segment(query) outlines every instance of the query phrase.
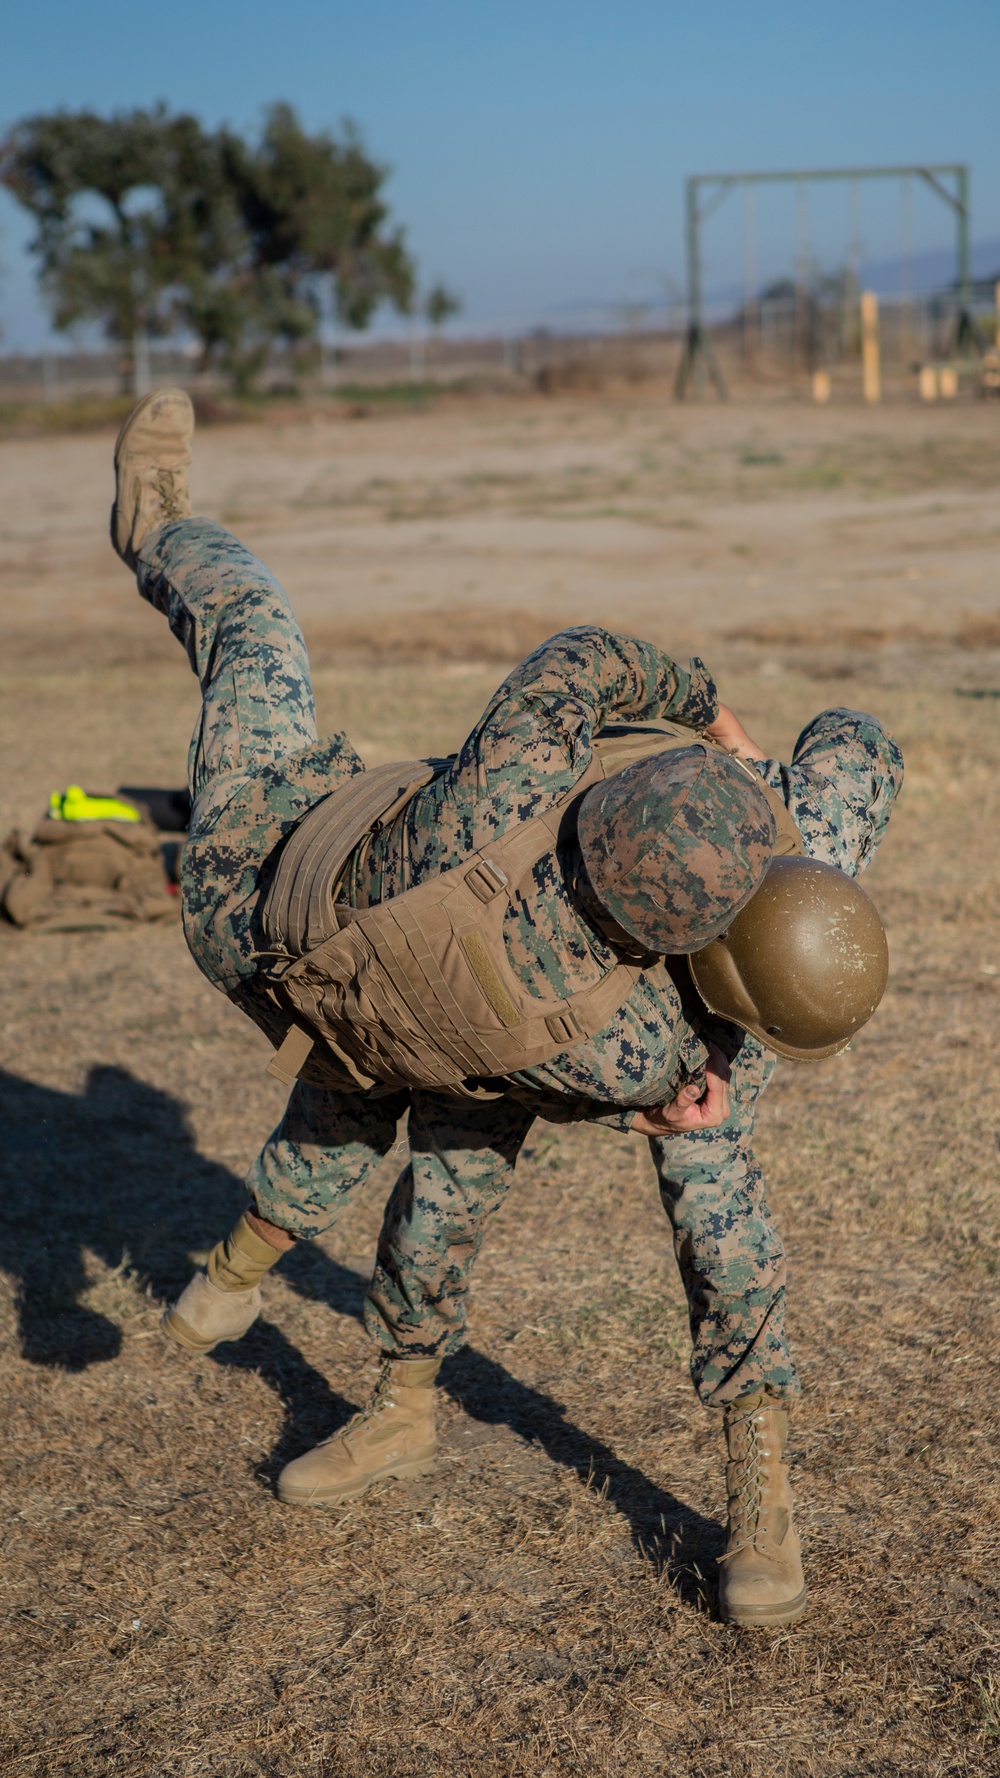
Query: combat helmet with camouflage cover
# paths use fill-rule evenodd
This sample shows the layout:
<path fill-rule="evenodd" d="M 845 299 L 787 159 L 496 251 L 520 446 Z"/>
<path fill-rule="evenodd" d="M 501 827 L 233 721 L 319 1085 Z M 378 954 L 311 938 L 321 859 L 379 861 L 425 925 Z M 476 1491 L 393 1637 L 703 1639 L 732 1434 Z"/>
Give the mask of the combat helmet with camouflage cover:
<path fill-rule="evenodd" d="M 856 882 L 832 865 L 804 857 L 775 857 L 760 889 L 708 945 L 689 958 L 690 971 L 700 995 L 712 1011 L 744 1028 L 771 1050 L 797 1060 L 822 1059 L 840 1052 L 874 1013 L 886 988 L 889 953 L 884 928 L 872 900 Z"/>
<path fill-rule="evenodd" d="M 761 885 L 775 850 L 777 827 L 768 796 L 758 776 L 717 747 L 696 743 L 640 760 L 588 790 L 578 814 L 577 833 L 588 880 L 597 900 L 624 932 L 656 954 L 696 952 L 723 931 Z"/>

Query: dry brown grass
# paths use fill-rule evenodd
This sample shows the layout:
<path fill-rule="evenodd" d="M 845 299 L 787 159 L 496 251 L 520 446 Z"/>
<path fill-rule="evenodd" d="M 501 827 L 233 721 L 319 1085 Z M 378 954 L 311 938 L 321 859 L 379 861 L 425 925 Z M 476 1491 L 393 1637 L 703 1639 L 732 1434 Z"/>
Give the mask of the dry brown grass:
<path fill-rule="evenodd" d="M 6 1187 L 0 1337 L 3 1384 L 3 1771 L 12 1778 L 414 1778 L 656 1773 L 741 1778 L 989 1774 L 1000 1766 L 997 1406 L 1000 1104 L 991 1075 L 1000 1029 L 998 664 L 959 646 L 966 602 L 928 637 L 882 639 L 858 617 L 832 642 L 824 624 L 719 644 L 726 694 L 767 743 L 784 752 L 820 701 L 877 707 L 901 737 L 909 778 L 890 839 L 869 880 L 891 931 L 893 981 L 879 1017 L 845 1056 L 816 1070 L 781 1068 L 760 1113 L 760 1150 L 791 1261 L 791 1329 L 806 1389 L 794 1426 L 794 1463 L 813 1604 L 802 1625 L 774 1637 L 719 1625 L 713 1604 L 723 1502 L 719 1429 L 691 1397 L 682 1300 L 644 1146 L 603 1132 L 539 1127 L 478 1266 L 469 1349 L 444 1371 L 444 1459 L 433 1479 L 384 1490 L 345 1512 L 308 1514 L 278 1506 L 271 1488 L 277 1467 L 345 1417 L 370 1383 L 359 1305 L 392 1163 L 332 1233 L 272 1276 L 265 1320 L 241 1345 L 189 1365 L 162 1348 L 158 1312 L 242 1202 L 241 1171 L 281 1109 L 261 1039 L 195 976 L 176 929 L 32 939 L 0 932 Z M 80 670 L 56 655 L 42 671 L 44 639 L 24 605 L 11 616 L 31 645 L 3 695 L 4 813 L 24 819 L 67 773 L 95 783 L 177 781 L 194 702 L 190 681 L 159 645 Z M 498 614 L 458 603 L 413 633 L 398 617 L 312 622 L 322 722 L 343 722 L 373 759 L 455 744 L 513 655 L 553 626 L 543 609 Z M 331 664 L 352 635 L 355 665 Z"/>
<path fill-rule="evenodd" d="M 893 645 L 913 646 L 924 651 L 933 648 L 953 648 L 970 652 L 1000 649 L 1000 615 L 959 612 L 948 613 L 943 624 L 936 627 L 909 622 L 831 623 L 818 627 L 816 623 L 774 622 L 753 622 L 737 626 L 726 632 L 727 640 L 759 644 L 789 650 L 813 650 L 822 645 L 851 650 L 861 654 Z"/>

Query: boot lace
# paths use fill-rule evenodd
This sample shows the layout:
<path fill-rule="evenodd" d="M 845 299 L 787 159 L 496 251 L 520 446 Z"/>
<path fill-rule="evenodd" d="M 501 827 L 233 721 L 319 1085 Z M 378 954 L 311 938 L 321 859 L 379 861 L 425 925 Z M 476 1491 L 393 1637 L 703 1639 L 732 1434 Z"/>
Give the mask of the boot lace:
<path fill-rule="evenodd" d="M 376 1416 L 383 1407 L 392 1404 L 391 1362 L 387 1359 L 382 1363 L 375 1388 L 369 1400 L 326 1442 L 333 1443 Z"/>
<path fill-rule="evenodd" d="M 733 1557 L 741 1550 L 755 1545 L 759 1531 L 766 1533 L 766 1524 L 762 1524 L 763 1506 L 762 1477 L 766 1460 L 772 1453 L 762 1443 L 762 1428 L 766 1422 L 766 1413 L 759 1404 L 750 1411 L 730 1417 L 729 1426 L 743 1428 L 744 1448 L 741 1456 L 731 1460 L 736 1468 L 736 1480 L 730 1494 L 730 1520 L 732 1540 L 722 1560 Z"/>
<path fill-rule="evenodd" d="M 156 491 L 162 507 L 165 519 L 169 521 L 183 517 L 181 495 L 177 483 L 177 472 L 169 469 L 160 469 L 157 474 L 155 482 Z"/>
<path fill-rule="evenodd" d="M 362 1411 L 363 1415 L 370 1416 L 378 1412 L 382 1406 L 391 1404 L 392 1398 L 392 1388 L 391 1361 L 387 1358 L 382 1360 L 377 1382 L 370 1401 Z"/>

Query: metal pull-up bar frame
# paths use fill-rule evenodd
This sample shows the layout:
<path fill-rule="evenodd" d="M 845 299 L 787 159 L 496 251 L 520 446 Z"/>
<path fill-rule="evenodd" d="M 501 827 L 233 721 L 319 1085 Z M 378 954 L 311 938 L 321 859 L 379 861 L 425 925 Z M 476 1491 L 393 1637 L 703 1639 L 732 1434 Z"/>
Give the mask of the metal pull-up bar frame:
<path fill-rule="evenodd" d="M 958 312 L 955 343 L 959 348 L 976 340 L 971 314 L 969 206 L 969 166 L 961 163 L 697 174 L 686 179 L 686 231 L 688 286 L 688 321 L 684 348 L 675 383 L 675 396 L 684 398 L 690 381 L 696 395 L 701 392 L 703 366 L 719 396 L 725 399 L 727 391 L 702 321 L 701 264 L 701 227 L 735 187 L 784 182 L 803 185 L 815 181 L 920 178 L 955 211 L 957 230 L 957 278 Z M 703 188 L 712 188 L 704 201 L 700 201 Z M 943 182 L 954 179 L 954 190 Z"/>

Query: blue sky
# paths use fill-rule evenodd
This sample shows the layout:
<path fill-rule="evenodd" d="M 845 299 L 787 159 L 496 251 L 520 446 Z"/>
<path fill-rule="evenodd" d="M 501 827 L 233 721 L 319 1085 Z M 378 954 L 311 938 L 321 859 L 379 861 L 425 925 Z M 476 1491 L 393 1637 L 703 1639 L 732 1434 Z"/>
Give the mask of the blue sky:
<path fill-rule="evenodd" d="M 1000 244 L 1000 170 L 996 90 L 1000 51 L 998 0 L 956 0 L 944 10 L 926 0 L 844 0 L 836 7 L 771 0 L 694 5 L 652 0 L 370 0 L 346 6 L 339 0 L 172 0 L 169 8 L 141 8 L 131 0 L 37 0 L 7 7 L 0 64 L 0 128 L 33 111 L 82 106 L 105 111 L 162 100 L 206 119 L 252 129 L 269 100 L 289 99 L 313 128 L 356 118 L 371 151 L 394 168 L 388 193 L 427 281 L 441 276 L 463 296 L 466 321 L 550 322 L 656 297 L 683 280 L 683 177 L 701 170 L 942 160 L 971 162 L 974 239 Z M 37 349 L 47 336 L 26 253 L 28 225 L 6 195 L 0 196 L 0 349 Z M 792 188 L 759 199 L 758 268 L 765 278 L 790 270 L 795 254 L 795 193 Z M 731 199 L 710 226 L 705 252 L 708 287 L 736 286 L 744 273 L 742 206 Z M 809 203 L 810 248 L 825 266 L 841 263 L 850 232 L 848 191 L 830 189 Z M 892 261 L 900 251 L 900 192 L 890 187 L 864 194 L 861 229 L 866 260 Z M 917 190 L 911 207 L 914 250 L 948 247 L 954 230 L 945 208 Z"/>

